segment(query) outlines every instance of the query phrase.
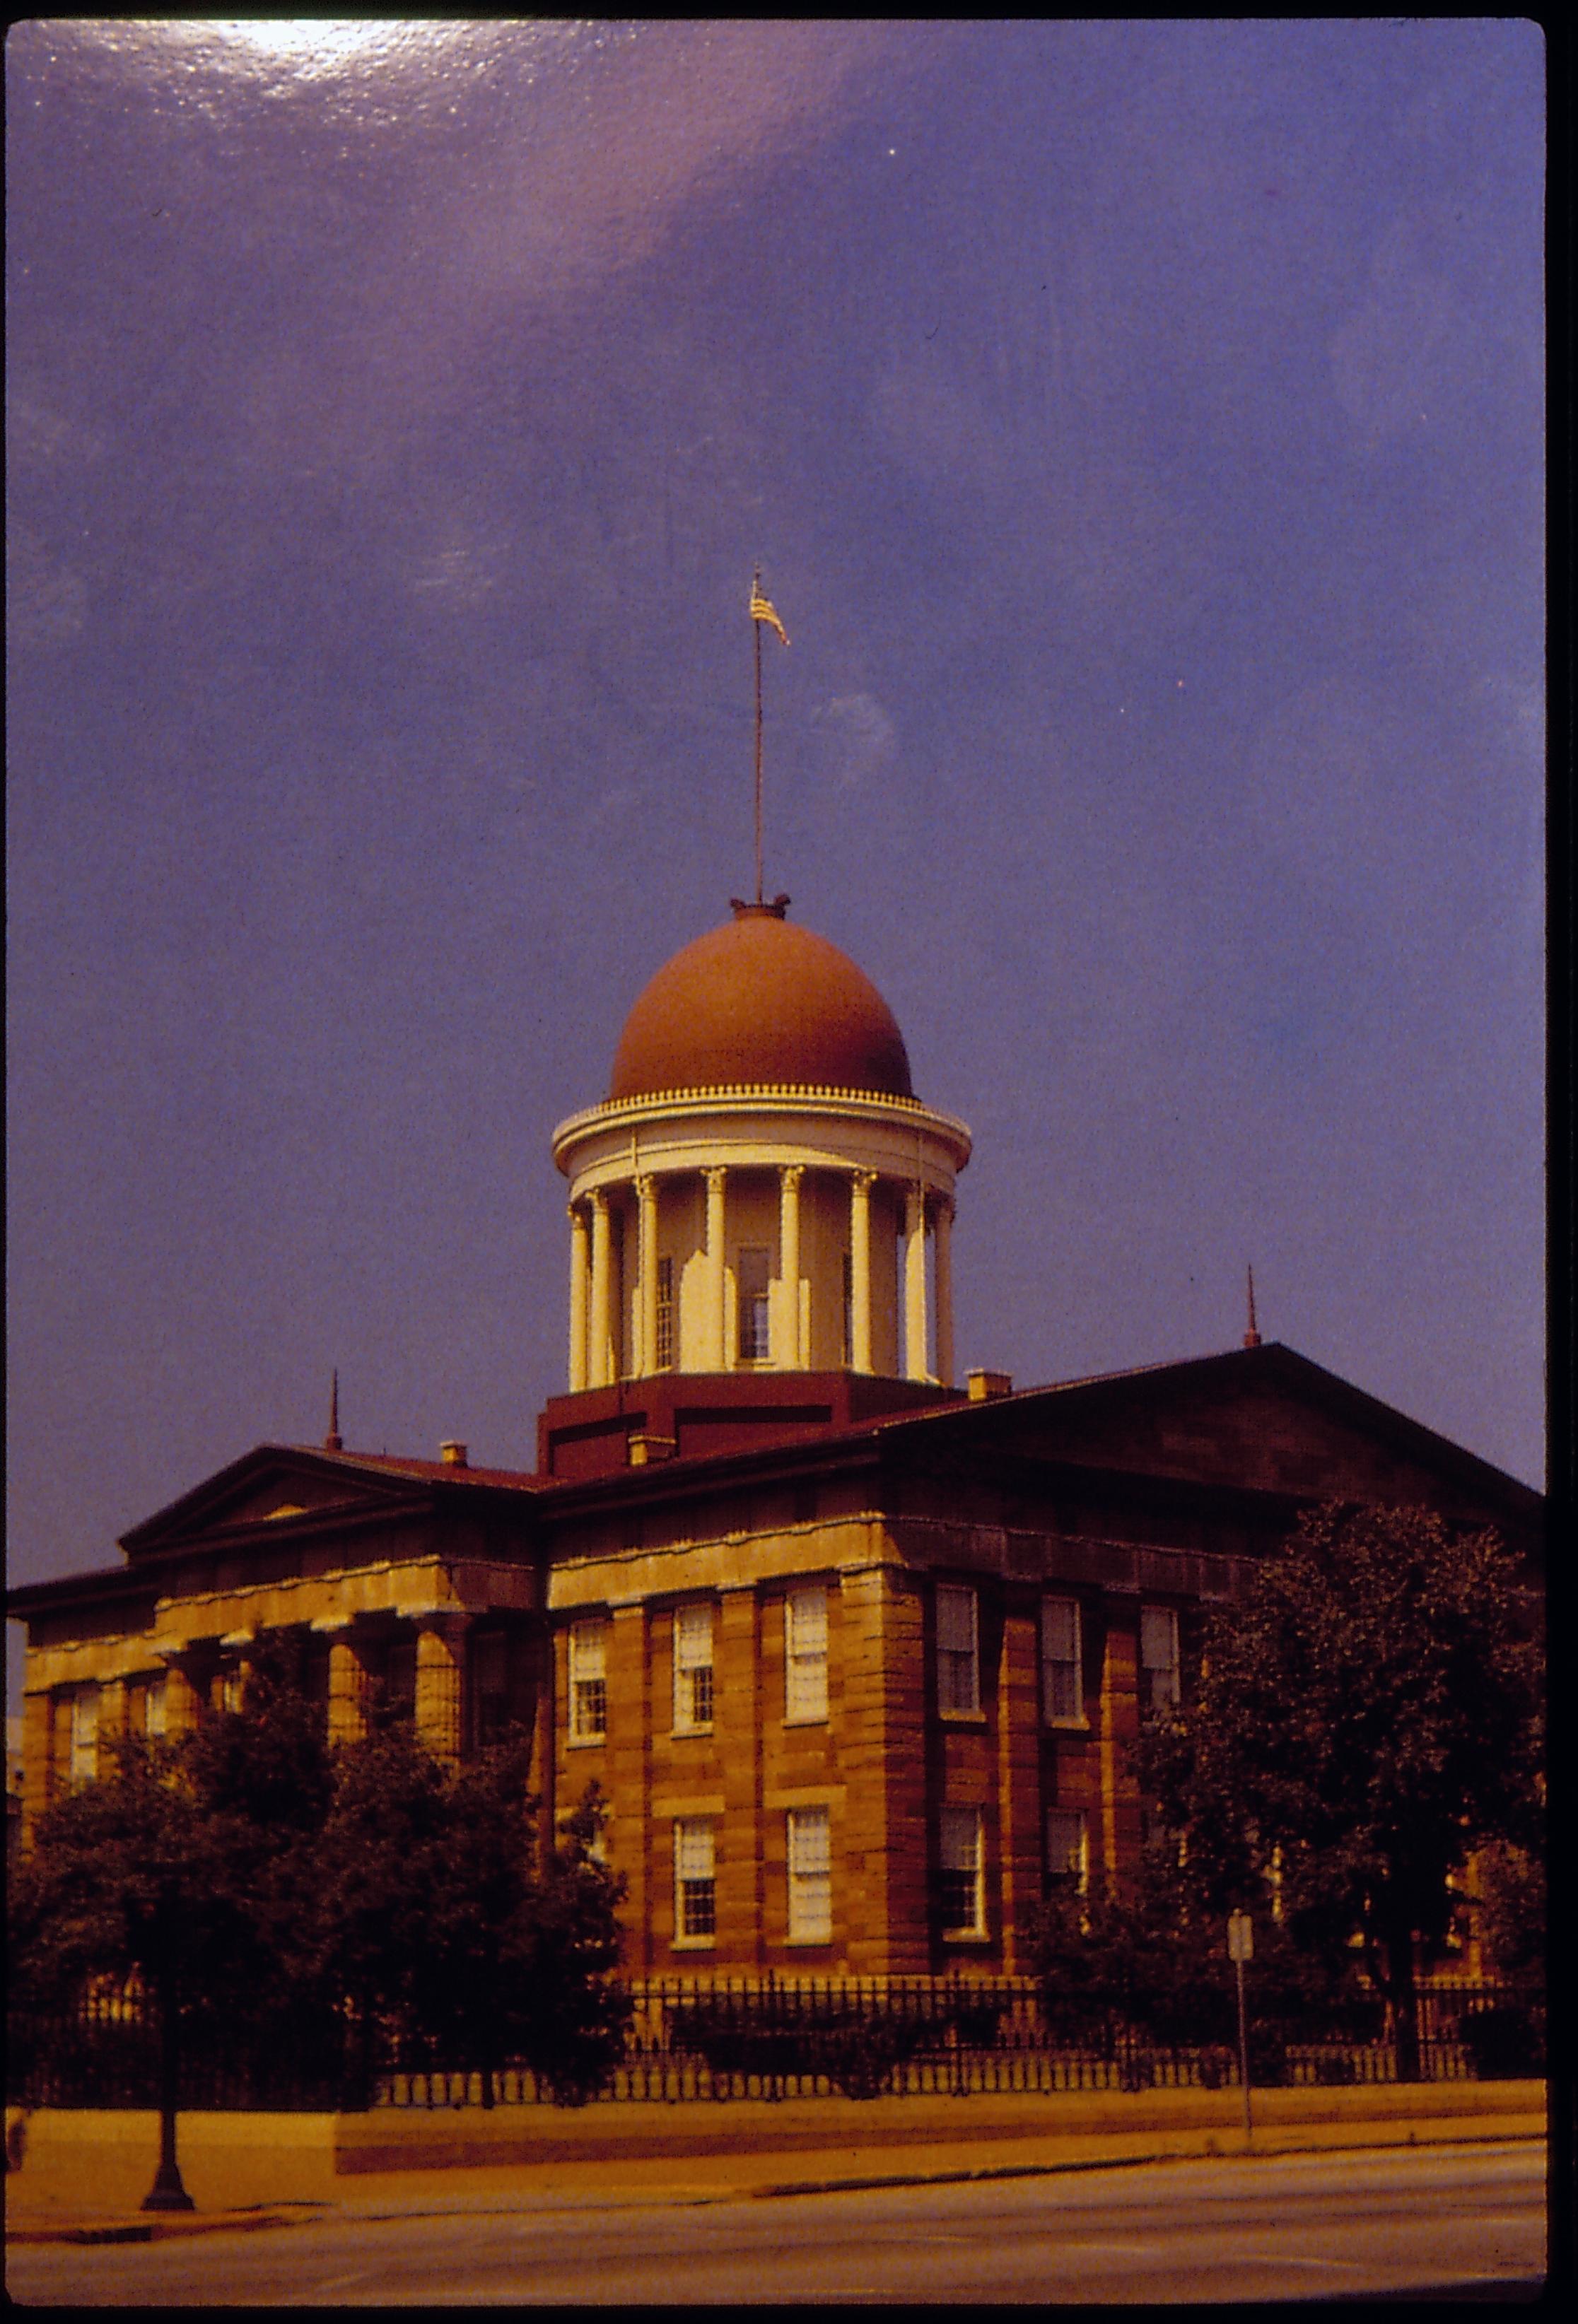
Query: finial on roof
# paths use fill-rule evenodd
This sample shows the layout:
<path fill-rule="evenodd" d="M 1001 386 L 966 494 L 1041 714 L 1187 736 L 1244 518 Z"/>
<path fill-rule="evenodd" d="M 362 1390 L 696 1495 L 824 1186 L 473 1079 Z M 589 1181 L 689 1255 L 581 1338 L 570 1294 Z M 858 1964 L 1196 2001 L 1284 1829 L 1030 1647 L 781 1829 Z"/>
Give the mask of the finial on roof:
<path fill-rule="evenodd" d="M 1252 1265 L 1247 1268 L 1247 1326 L 1243 1338 L 1243 1344 L 1246 1349 L 1258 1347 L 1262 1344 L 1257 1323 Z"/>
<path fill-rule="evenodd" d="M 331 1379 L 331 1400 L 328 1432 L 324 1442 L 324 1450 L 337 1452 L 344 1449 L 339 1430 L 337 1395 L 337 1367 L 333 1370 Z"/>

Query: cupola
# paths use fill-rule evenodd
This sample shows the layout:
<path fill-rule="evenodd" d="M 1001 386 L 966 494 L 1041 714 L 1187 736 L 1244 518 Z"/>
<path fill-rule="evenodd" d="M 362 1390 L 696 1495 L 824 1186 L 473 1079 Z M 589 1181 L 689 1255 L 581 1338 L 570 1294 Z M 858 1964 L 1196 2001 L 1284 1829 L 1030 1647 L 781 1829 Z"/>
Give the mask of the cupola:
<path fill-rule="evenodd" d="M 569 1180 L 571 1239 L 569 1387 L 573 1392 L 666 1373 L 850 1371 L 949 1387 L 952 1372 L 951 1226 L 955 1177 L 971 1153 L 968 1129 L 914 1097 L 905 1042 L 891 1010 L 866 974 L 830 941 L 789 921 L 782 896 L 770 903 L 735 904 L 731 920 L 693 940 L 656 972 L 631 1009 L 616 1051 L 607 1099 L 562 1122 L 553 1139 L 554 1159 Z"/>

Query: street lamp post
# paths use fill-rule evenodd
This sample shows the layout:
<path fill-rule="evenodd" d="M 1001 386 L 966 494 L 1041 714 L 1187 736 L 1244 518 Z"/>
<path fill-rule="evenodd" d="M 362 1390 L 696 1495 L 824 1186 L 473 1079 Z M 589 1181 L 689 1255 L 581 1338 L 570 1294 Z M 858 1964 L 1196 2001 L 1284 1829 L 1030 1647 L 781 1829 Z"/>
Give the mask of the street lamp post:
<path fill-rule="evenodd" d="M 1239 2045 L 1245 2139 L 1247 2145 L 1252 2144 L 1252 2113 L 1247 2032 L 1244 1968 L 1247 1961 L 1252 1958 L 1252 1922 L 1249 1914 L 1241 1911 L 1233 1913 L 1228 1920 L 1228 1952 L 1236 1972 Z"/>
<path fill-rule="evenodd" d="M 177 2117 L 180 2081 L 180 1982 L 172 1957 L 178 1888 L 173 1874 L 161 1873 L 156 1913 L 156 1950 L 160 1965 L 153 1984 L 160 2022 L 160 2094 L 161 2144 L 160 2161 L 153 2184 L 141 2205 L 144 2211 L 191 2211 L 195 2206 L 182 2181 L 177 2153 Z"/>

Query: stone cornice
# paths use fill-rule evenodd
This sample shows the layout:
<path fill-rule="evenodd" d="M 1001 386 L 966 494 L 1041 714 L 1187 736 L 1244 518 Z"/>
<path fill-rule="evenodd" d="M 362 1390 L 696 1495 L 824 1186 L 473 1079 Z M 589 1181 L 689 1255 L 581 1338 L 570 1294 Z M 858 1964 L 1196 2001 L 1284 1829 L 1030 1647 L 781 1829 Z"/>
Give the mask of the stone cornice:
<path fill-rule="evenodd" d="M 557 1127 L 552 1137 L 553 1159 L 564 1170 L 568 1151 L 585 1138 L 610 1129 L 638 1129 L 647 1122 L 695 1120 L 720 1115 L 771 1114 L 789 1117 L 818 1117 L 867 1123 L 895 1120 L 928 1132 L 956 1150 L 958 1167 L 968 1158 L 973 1141 L 967 1126 L 960 1119 L 927 1107 L 917 1099 L 860 1091 L 792 1084 L 742 1084 L 664 1092 L 605 1102 L 574 1113 Z"/>

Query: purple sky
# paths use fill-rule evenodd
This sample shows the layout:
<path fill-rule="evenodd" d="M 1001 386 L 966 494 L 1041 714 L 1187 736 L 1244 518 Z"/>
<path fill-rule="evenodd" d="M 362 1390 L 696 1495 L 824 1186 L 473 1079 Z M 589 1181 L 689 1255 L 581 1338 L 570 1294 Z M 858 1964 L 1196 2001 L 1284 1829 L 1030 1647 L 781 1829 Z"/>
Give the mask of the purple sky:
<path fill-rule="evenodd" d="M 108 20 L 28 23 L 9 38 L 11 1573 L 19 1581 L 112 1562 L 116 1534 L 259 1440 L 320 1437 L 334 1362 L 349 1444 L 530 1465 L 537 1406 L 563 1382 L 566 1227 L 549 1130 L 603 1090 L 622 1018 L 646 977 L 751 879 L 749 575 L 756 559 L 795 642 L 769 663 L 768 881 L 873 976 L 906 1030 L 918 1093 L 974 1127 L 956 1234 L 960 1360 L 1039 1381 L 1231 1346 L 1252 1257 L 1265 1331 L 1528 1480 L 1543 1472 L 1542 39 L 1527 22 L 135 25 Z"/>

